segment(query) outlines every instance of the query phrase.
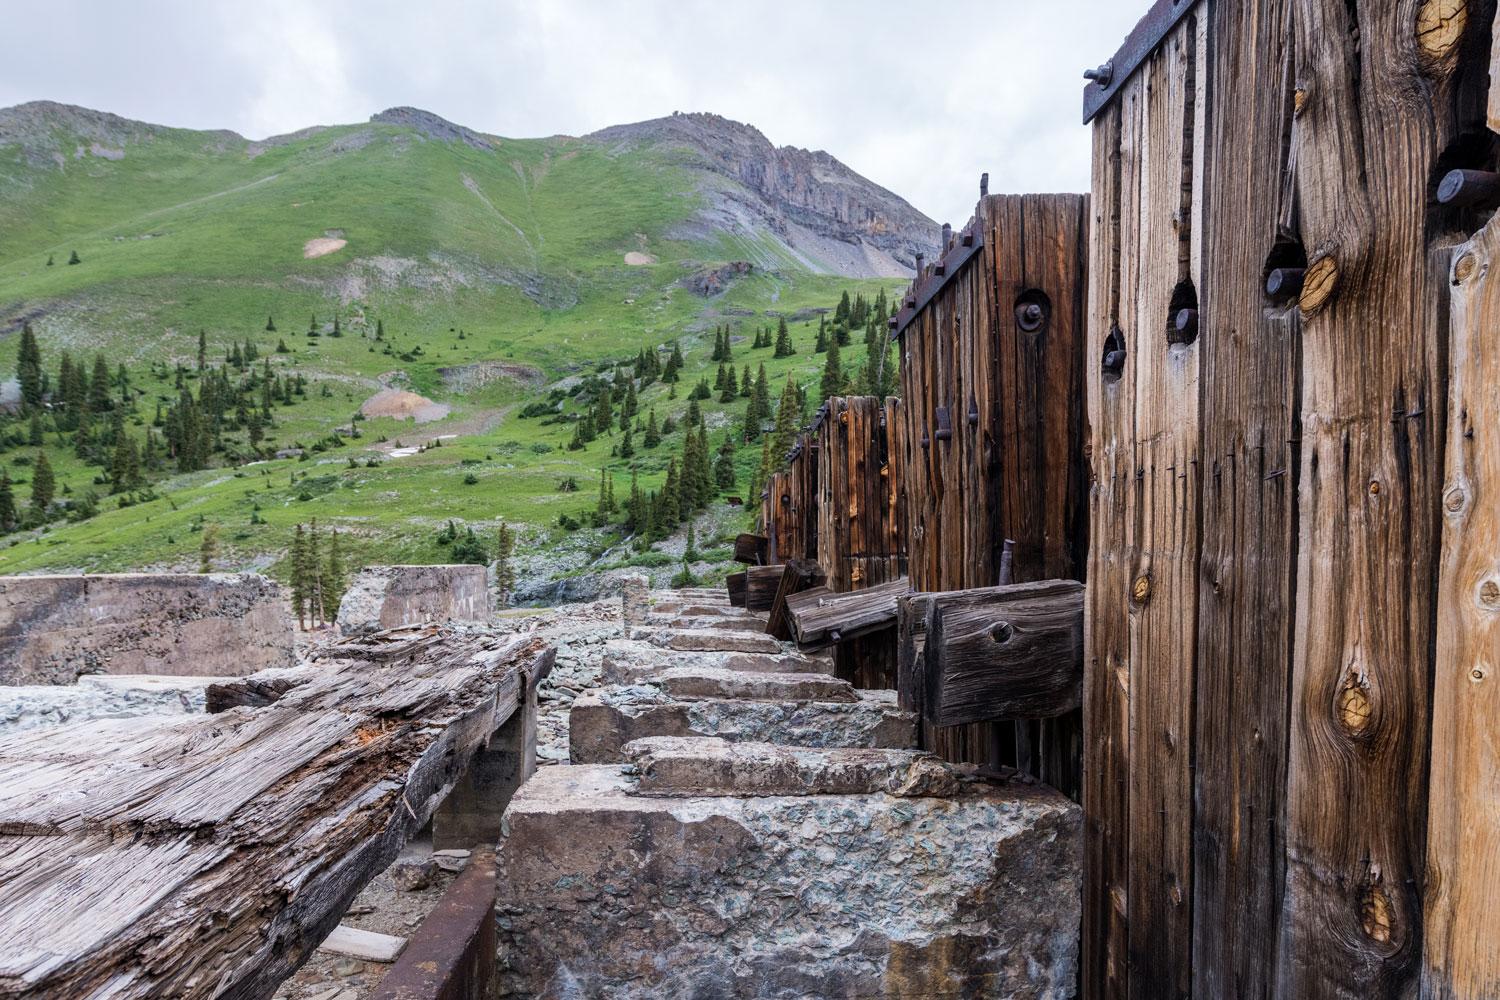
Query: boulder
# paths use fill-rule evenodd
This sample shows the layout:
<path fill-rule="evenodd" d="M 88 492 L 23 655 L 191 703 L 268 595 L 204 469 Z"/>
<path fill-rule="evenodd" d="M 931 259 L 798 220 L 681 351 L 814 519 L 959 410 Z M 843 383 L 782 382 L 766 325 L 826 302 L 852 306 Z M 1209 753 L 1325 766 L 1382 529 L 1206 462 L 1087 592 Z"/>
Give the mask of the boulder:
<path fill-rule="evenodd" d="M 1057 998 L 1074 996 L 1079 955 L 1082 820 L 1078 806 L 1044 786 L 984 783 L 954 774 L 955 792 L 941 796 L 870 794 L 725 795 L 712 786 L 700 794 L 645 795 L 627 766 L 572 766 L 545 769 L 521 790 L 511 804 L 497 862 L 502 993 L 554 1000 L 590 995 L 626 1000 L 702 997 L 960 997 Z M 912 766 L 908 757 L 885 769 L 867 761 L 856 788 L 901 782 Z M 826 763 L 802 762 L 814 772 L 840 773 L 837 750 Z"/>

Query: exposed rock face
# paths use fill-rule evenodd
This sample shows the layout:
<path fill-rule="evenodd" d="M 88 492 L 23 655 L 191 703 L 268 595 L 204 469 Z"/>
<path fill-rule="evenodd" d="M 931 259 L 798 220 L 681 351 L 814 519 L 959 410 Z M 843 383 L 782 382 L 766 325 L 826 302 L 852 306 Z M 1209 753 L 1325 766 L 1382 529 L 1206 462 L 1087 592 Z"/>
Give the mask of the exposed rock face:
<path fill-rule="evenodd" d="M 653 145 L 680 151 L 685 164 L 738 183 L 732 186 L 708 184 L 717 202 L 709 207 L 709 224 L 721 228 L 742 214 L 763 222 L 786 241 L 789 250 L 838 273 L 891 277 L 914 267 L 916 253 L 933 256 L 940 236 L 938 226 L 901 198 L 856 173 L 826 152 L 773 146 L 758 129 L 716 115 L 694 113 L 607 128 L 586 137 L 612 146 Z M 856 252 L 842 255 L 827 243 L 842 244 Z M 882 261 L 895 266 L 882 271 Z"/>
<path fill-rule="evenodd" d="M 770 654 L 762 653 L 686 653 L 662 648 L 634 640 L 617 640 L 606 643 L 601 666 L 603 680 L 610 684 L 631 684 L 646 680 L 674 667 L 690 666 L 765 673 L 833 673 L 834 667 L 831 657 L 810 656 L 795 652 Z"/>
<path fill-rule="evenodd" d="M 80 675 L 101 673 L 212 676 L 243 676 L 265 668 L 291 665 L 295 661 L 293 628 L 278 584 L 258 574 L 128 574 L 116 575 L 0 577 L 0 684 L 72 684 Z"/>
<path fill-rule="evenodd" d="M 669 795 L 646 794 L 623 766 L 565 766 L 541 770 L 513 799 L 497 863 L 503 993 L 544 998 L 607 996 L 617 1000 L 660 998 L 953 997 L 1062 998 L 1074 995 L 1080 918 L 1081 818 L 1078 806 L 1039 786 L 984 784 L 904 754 L 882 762 L 861 751 L 857 767 L 831 750 L 822 761 L 800 754 L 797 773 L 847 789 L 894 785 L 914 795 L 823 793 L 813 786 L 793 795 L 736 795 L 709 784 L 697 795 L 675 783 Z M 722 751 L 677 751 L 671 765 L 688 785 L 722 772 Z M 636 766 L 660 770 L 666 750 L 647 744 Z M 775 764 L 757 770 L 756 782 L 781 787 Z M 921 795 L 921 782 L 952 791 L 938 798 Z M 779 751 L 752 751 L 774 762 Z"/>
<path fill-rule="evenodd" d="M 754 269 L 754 265 L 747 261 L 734 261 L 720 266 L 700 268 L 682 280 L 682 284 L 699 296 L 707 298 L 722 294 L 738 278 L 749 275 Z"/>
<path fill-rule="evenodd" d="M 430 138 L 442 141 L 460 141 L 473 148 L 487 151 L 496 149 L 499 141 L 449 121 L 431 112 L 416 108 L 403 106 L 388 109 L 371 116 L 371 123 L 405 126 L 414 129 Z"/>
<path fill-rule="evenodd" d="M 371 566 L 357 575 L 340 603 L 337 622 L 345 635 L 359 635 L 403 625 L 449 621 L 487 621 L 492 614 L 485 567 L 472 565 L 441 565 L 437 566 Z"/>
<path fill-rule="evenodd" d="M 624 761 L 626 745 L 647 737 L 718 737 L 724 740 L 772 743 L 798 747 L 909 748 L 917 744 L 916 716 L 899 710 L 893 692 L 863 691 L 850 701 L 746 701 L 724 697 L 678 700 L 653 683 L 626 687 L 608 687 L 574 700 L 569 721 L 570 759 L 575 763 L 614 763 Z"/>

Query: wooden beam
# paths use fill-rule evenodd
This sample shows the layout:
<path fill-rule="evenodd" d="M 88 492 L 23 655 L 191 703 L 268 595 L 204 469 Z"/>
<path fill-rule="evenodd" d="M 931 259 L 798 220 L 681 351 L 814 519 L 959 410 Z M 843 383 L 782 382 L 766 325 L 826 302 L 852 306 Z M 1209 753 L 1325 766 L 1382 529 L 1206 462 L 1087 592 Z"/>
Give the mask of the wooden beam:
<path fill-rule="evenodd" d="M 822 586 L 791 596 L 787 602 L 787 614 L 790 621 L 792 639 L 805 648 L 816 649 L 848 641 L 875 631 L 894 627 L 896 623 L 897 599 L 909 592 L 907 580 L 903 578 L 871 588 L 838 594 Z"/>
<path fill-rule="evenodd" d="M 728 594 L 729 602 L 732 607 L 745 608 L 748 600 L 748 572 L 740 572 L 726 576 L 726 587 Z"/>
<path fill-rule="evenodd" d="M 794 595 L 823 584 L 825 579 L 822 569 L 816 562 L 808 559 L 790 559 L 784 566 L 774 601 L 771 607 L 766 633 L 786 642 L 792 638 L 790 618 L 787 613 L 788 600 Z"/>
<path fill-rule="evenodd" d="M 770 611 L 774 603 L 784 574 L 784 565 L 750 567 L 746 572 L 746 597 L 744 605 L 747 611 L 755 612 Z"/>
<path fill-rule="evenodd" d="M 472 625 L 390 631 L 338 647 L 340 656 L 269 706 L 173 720 L 134 718 L 26 731 L 0 738 L 0 905 L 7 942 L 0 952 L 0 996 L 268 998 L 334 928 L 356 895 L 424 824 L 493 732 L 516 710 L 549 651 L 536 637 L 507 637 Z"/>
<path fill-rule="evenodd" d="M 928 595 L 923 659 L 926 683 L 922 711 L 929 724 L 941 726 L 1014 719 L 1056 717 L 1077 708 L 1081 701 L 1084 586 L 1076 581 L 1046 581 L 1037 583 Z"/>
<path fill-rule="evenodd" d="M 769 543 L 769 539 L 763 535 L 747 533 L 740 533 L 735 540 L 733 557 L 736 562 L 752 566 L 766 565 Z"/>

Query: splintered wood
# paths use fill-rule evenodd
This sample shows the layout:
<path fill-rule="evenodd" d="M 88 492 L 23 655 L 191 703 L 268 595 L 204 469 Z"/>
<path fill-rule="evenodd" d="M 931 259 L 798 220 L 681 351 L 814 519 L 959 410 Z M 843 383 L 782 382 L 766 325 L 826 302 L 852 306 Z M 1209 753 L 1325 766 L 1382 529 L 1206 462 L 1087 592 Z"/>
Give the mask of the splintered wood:
<path fill-rule="evenodd" d="M 365 883 L 392 862 L 404 841 L 421 828 L 479 748 L 513 712 L 550 653 L 538 638 L 503 638 L 479 627 L 447 626 L 382 633 L 332 652 L 339 658 L 269 704 L 167 722 L 138 718 L 29 730 L 0 741 L 0 995 L 74 998 L 265 997 L 318 946 Z"/>

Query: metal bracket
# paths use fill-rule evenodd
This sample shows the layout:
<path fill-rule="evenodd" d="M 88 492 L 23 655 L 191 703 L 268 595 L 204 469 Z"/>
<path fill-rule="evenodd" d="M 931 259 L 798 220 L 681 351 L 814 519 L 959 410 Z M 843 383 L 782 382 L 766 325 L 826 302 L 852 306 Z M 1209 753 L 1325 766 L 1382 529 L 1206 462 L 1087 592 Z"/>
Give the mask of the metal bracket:
<path fill-rule="evenodd" d="M 1106 63 L 1085 73 L 1090 82 L 1085 89 L 1083 99 L 1083 124 L 1089 124 L 1097 114 L 1105 108 L 1136 71 L 1156 50 L 1166 37 L 1196 4 L 1198 0 L 1157 0 L 1129 34 L 1113 58 Z"/>
<path fill-rule="evenodd" d="M 983 234 L 976 217 L 961 234 L 959 239 L 951 249 L 947 247 L 932 271 L 924 274 L 920 270 L 911 288 L 903 300 L 903 307 L 890 319 L 891 339 L 897 339 L 944 287 L 961 273 L 967 264 L 979 254 L 984 245 Z"/>

